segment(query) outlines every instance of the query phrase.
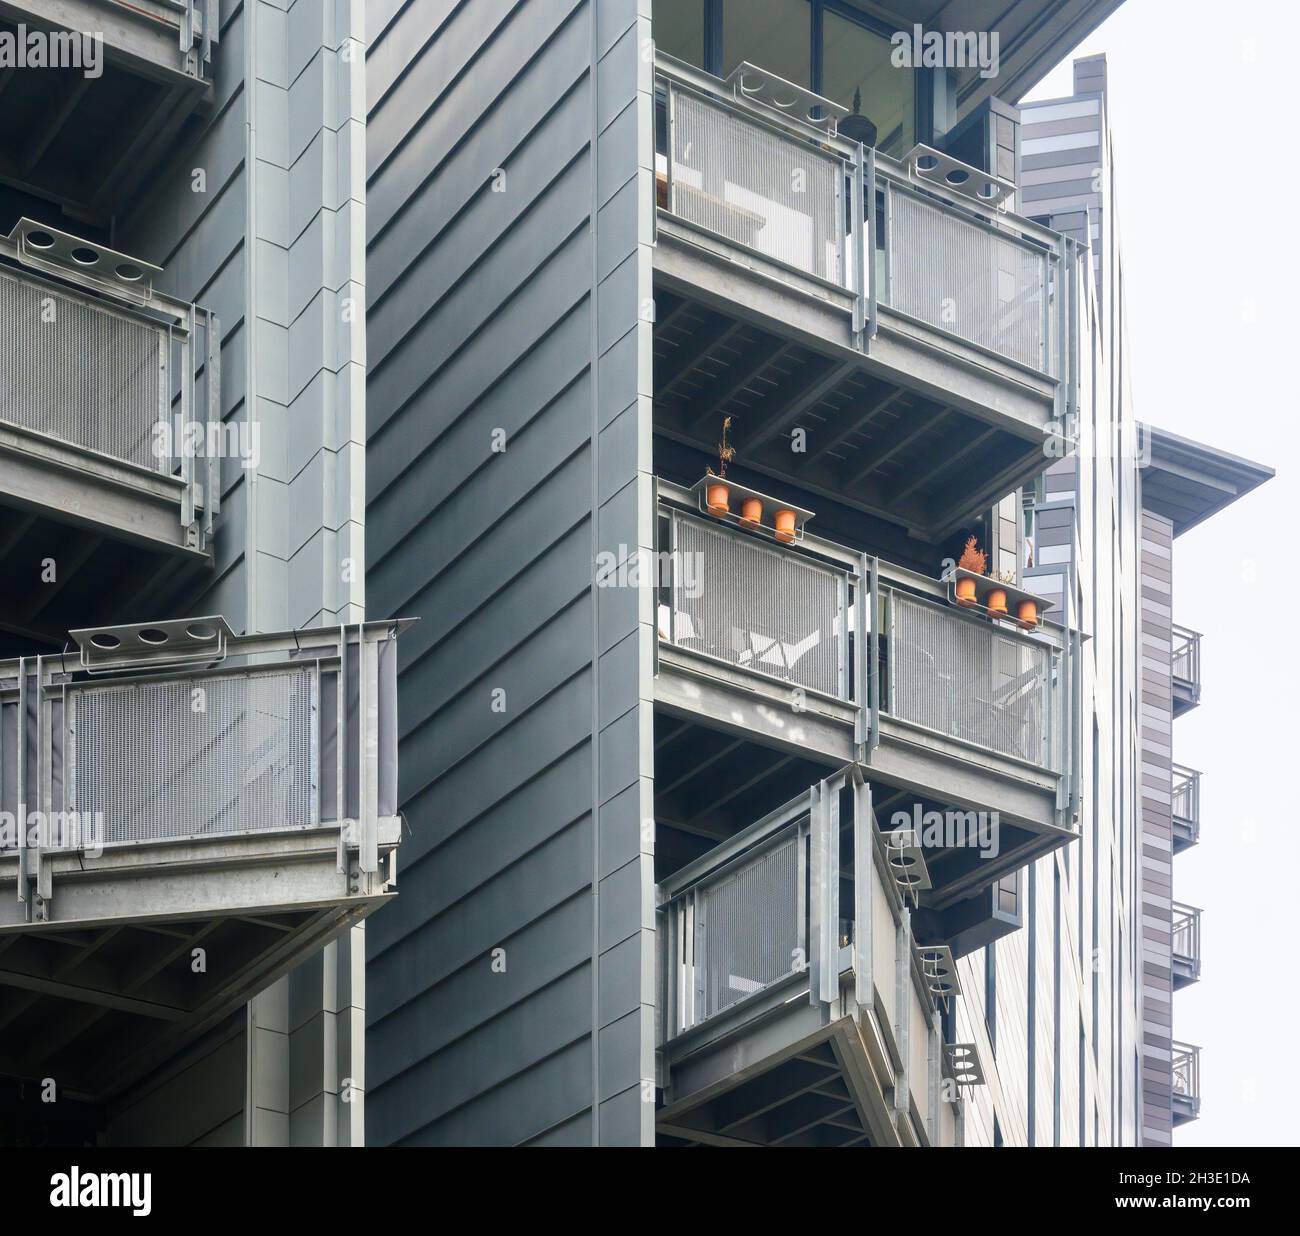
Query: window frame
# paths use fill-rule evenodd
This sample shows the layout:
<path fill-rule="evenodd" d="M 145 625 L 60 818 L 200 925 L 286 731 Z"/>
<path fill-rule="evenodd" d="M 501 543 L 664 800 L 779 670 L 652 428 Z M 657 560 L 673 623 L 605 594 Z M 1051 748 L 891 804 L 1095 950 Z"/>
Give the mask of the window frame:
<path fill-rule="evenodd" d="M 889 39 L 900 29 L 841 0 L 804 0 L 810 7 L 810 60 L 811 88 L 814 93 L 823 94 L 824 88 L 823 38 L 825 13 L 830 12 L 871 32 Z M 700 0 L 704 10 L 704 70 L 716 77 L 724 77 L 724 5 L 729 0 Z M 913 70 L 913 137 L 915 142 L 934 145 L 933 122 L 933 108 L 926 106 L 936 70 L 917 66 Z"/>

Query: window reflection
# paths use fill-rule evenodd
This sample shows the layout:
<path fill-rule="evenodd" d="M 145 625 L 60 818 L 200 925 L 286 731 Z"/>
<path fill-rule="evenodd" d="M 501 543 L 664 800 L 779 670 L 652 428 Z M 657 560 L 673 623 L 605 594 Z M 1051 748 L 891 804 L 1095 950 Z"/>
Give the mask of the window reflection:
<path fill-rule="evenodd" d="M 705 0 L 654 0 L 653 13 L 653 34 L 656 50 L 701 68 L 705 67 L 704 56 Z"/>
<path fill-rule="evenodd" d="M 823 79 L 820 94 L 848 108 L 855 117 L 846 127 L 846 135 L 894 154 L 906 153 L 914 143 L 914 71 L 892 65 L 890 39 L 828 10 L 823 15 Z"/>
<path fill-rule="evenodd" d="M 722 74 L 725 78 L 740 61 L 747 61 L 800 86 L 811 89 L 811 6 L 808 0 L 726 0 L 723 25 Z"/>

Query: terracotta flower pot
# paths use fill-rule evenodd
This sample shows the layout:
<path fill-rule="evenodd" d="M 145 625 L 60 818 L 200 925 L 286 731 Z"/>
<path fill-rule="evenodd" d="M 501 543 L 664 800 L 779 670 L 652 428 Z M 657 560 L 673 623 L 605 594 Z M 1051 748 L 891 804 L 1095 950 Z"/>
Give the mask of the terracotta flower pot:
<path fill-rule="evenodd" d="M 729 510 L 729 488 L 726 484 L 714 483 L 708 485 L 706 489 L 706 506 L 709 513 L 718 516 L 727 514 Z"/>
<path fill-rule="evenodd" d="M 1017 615 L 1018 623 L 1023 630 L 1033 630 L 1038 624 L 1037 602 L 1030 600 L 1023 600 L 1018 604 Z"/>
<path fill-rule="evenodd" d="M 752 497 L 743 499 L 741 509 L 741 525 L 750 529 L 758 528 L 762 522 L 763 508 L 762 501 L 757 498 Z"/>
<path fill-rule="evenodd" d="M 970 607 L 976 605 L 976 582 L 973 578 L 959 577 L 955 584 L 955 597 L 957 604 L 963 607 Z"/>
<path fill-rule="evenodd" d="M 988 610 L 995 615 L 1004 616 L 1008 613 L 1007 595 L 1005 589 L 1000 586 L 990 589 L 985 599 L 985 604 Z"/>
<path fill-rule="evenodd" d="M 796 512 L 788 509 L 781 509 L 776 511 L 774 518 L 775 536 L 778 541 L 789 543 L 795 541 Z"/>

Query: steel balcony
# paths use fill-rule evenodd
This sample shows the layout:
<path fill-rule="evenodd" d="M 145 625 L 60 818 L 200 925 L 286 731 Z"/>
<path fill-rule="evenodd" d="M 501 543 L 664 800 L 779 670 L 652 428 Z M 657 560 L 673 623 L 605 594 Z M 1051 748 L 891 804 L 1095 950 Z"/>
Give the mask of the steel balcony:
<path fill-rule="evenodd" d="M 271 981 L 392 896 L 397 843 L 396 635 L 404 624 L 385 622 L 258 636 L 232 636 L 220 618 L 73 632 L 77 651 L 0 663 L 0 1021 L 0 1071 L 21 1077 L 58 1076 L 65 1091 L 94 1099 L 114 1092 L 183 1043 L 210 1028 Z"/>

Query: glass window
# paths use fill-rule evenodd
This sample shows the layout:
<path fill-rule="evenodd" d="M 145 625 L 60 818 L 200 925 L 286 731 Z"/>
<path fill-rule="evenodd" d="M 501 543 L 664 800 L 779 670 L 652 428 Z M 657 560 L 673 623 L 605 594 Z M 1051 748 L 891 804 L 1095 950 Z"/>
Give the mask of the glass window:
<path fill-rule="evenodd" d="M 867 119 L 876 130 L 876 146 L 894 155 L 906 153 L 914 143 L 915 89 L 914 70 L 894 66 L 891 62 L 892 47 L 888 37 L 868 29 L 827 9 L 823 18 L 823 78 L 821 94 Z"/>
<path fill-rule="evenodd" d="M 698 67 L 704 67 L 705 0 L 654 0 L 652 15 L 652 29 L 656 50 Z"/>
<path fill-rule="evenodd" d="M 811 89 L 811 6 L 808 0 L 725 0 L 723 25 L 722 76 L 726 77 L 739 62 L 747 61 L 798 85 Z"/>

